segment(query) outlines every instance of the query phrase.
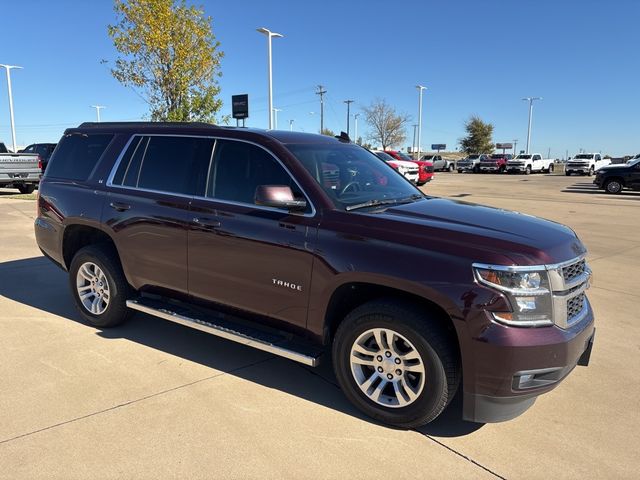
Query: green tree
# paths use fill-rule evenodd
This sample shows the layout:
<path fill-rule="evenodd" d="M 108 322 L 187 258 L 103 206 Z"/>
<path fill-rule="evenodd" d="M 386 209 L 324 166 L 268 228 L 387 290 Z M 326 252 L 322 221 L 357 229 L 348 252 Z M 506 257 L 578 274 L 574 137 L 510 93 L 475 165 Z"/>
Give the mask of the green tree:
<path fill-rule="evenodd" d="M 335 133 L 331 130 L 325 127 L 321 132 L 322 135 L 331 136 L 329 137 L 334 137 L 335 135 Z"/>
<path fill-rule="evenodd" d="M 367 107 L 363 108 L 364 114 L 367 122 L 371 128 L 368 137 L 374 144 L 382 145 L 383 150 L 403 143 L 406 139 L 405 125 L 409 120 L 409 116 L 396 113 L 395 108 L 386 103 L 385 99 L 376 99 Z"/>
<path fill-rule="evenodd" d="M 223 53 L 213 33 L 211 17 L 204 15 L 203 9 L 187 5 L 185 0 L 115 0 L 116 25 L 108 25 L 108 32 L 119 55 L 111 72 L 118 81 L 137 90 L 149 105 L 151 121 L 217 121 L 216 115 L 223 105 L 218 96 L 221 90 L 216 79 L 221 76 L 220 63 Z"/>
<path fill-rule="evenodd" d="M 492 124 L 483 122 L 477 115 L 473 115 L 470 119 L 465 122 L 465 128 L 467 135 L 459 140 L 459 143 L 462 151 L 468 154 L 472 154 L 493 153 L 495 146 L 492 139 L 493 130 L 494 128 Z"/>

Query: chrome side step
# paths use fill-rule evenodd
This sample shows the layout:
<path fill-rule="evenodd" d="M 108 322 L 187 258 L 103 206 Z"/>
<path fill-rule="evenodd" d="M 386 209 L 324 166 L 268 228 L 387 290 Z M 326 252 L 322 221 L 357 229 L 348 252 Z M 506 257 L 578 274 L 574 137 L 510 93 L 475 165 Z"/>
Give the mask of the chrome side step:
<path fill-rule="evenodd" d="M 214 316 L 206 320 L 195 318 L 196 312 L 192 312 L 169 303 L 143 298 L 135 300 L 127 300 L 126 307 L 195 329 L 276 355 L 313 367 L 319 364 L 321 349 L 304 345 L 297 345 L 286 338 L 271 334 L 239 324 L 234 323 L 223 316 Z"/>

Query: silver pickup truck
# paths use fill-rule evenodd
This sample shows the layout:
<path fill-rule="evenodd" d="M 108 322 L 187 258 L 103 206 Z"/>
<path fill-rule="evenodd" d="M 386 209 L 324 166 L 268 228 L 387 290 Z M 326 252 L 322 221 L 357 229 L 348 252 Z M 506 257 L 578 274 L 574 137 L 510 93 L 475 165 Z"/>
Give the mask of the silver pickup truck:
<path fill-rule="evenodd" d="M 22 193 L 32 193 L 40 181 L 41 171 L 37 154 L 17 153 L 10 153 L 2 143 L 0 143 L 0 188 L 17 188 Z"/>

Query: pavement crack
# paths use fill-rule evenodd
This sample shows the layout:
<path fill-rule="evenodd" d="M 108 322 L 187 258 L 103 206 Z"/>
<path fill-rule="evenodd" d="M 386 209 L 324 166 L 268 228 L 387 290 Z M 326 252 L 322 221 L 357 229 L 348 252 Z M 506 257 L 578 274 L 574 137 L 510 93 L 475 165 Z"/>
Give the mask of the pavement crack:
<path fill-rule="evenodd" d="M 204 382 L 216 378 L 264 363 L 275 359 L 277 357 L 271 356 L 265 359 L 222 372 L 181 385 L 167 389 L 132 400 L 107 408 L 51 425 L 26 433 L 18 435 L 8 439 L 0 440 L 0 445 L 56 428 L 79 421 L 109 412 L 134 404 L 156 397 Z"/>
<path fill-rule="evenodd" d="M 425 437 L 454 454 L 480 468 L 499 479 L 504 480 L 508 480 L 504 477 L 466 455 L 460 452 L 440 441 L 436 439 L 430 435 L 423 433 L 417 430 L 412 430 L 415 432 Z"/>

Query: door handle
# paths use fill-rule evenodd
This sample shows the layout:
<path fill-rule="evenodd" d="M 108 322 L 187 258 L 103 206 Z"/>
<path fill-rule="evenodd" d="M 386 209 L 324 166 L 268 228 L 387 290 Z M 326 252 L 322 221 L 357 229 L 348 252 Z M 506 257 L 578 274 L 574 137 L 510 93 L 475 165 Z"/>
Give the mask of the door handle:
<path fill-rule="evenodd" d="M 205 218 L 201 218 L 195 217 L 192 222 L 199 226 L 205 228 L 217 228 L 221 226 L 221 222 L 217 220 Z"/>
<path fill-rule="evenodd" d="M 128 210 L 132 207 L 130 205 L 118 202 L 110 202 L 109 206 L 119 212 L 123 212 Z"/>

